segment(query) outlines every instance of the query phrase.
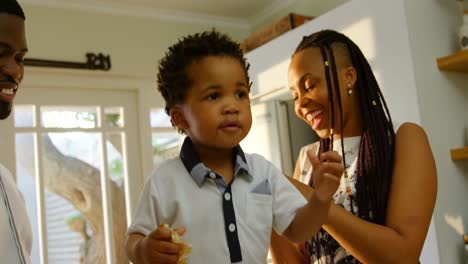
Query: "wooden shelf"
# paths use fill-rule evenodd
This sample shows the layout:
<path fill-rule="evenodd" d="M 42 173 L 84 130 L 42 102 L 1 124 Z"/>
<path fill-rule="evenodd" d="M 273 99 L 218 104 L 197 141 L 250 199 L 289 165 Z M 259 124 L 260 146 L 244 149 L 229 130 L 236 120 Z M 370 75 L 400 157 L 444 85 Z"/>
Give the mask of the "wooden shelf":
<path fill-rule="evenodd" d="M 468 73 L 468 49 L 465 49 L 451 55 L 439 58 L 437 60 L 438 67 L 440 70 L 447 71 L 463 72 Z"/>
<path fill-rule="evenodd" d="M 452 160 L 456 161 L 457 160 L 468 160 L 468 147 L 464 147 L 463 148 L 455 149 L 450 149 L 451 155 Z"/>

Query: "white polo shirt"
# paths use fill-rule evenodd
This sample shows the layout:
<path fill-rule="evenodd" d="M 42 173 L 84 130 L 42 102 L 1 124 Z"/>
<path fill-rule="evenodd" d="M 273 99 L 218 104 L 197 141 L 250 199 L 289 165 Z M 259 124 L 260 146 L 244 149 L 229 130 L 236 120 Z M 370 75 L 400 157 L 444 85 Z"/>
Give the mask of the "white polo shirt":
<path fill-rule="evenodd" d="M 272 227 L 280 234 L 289 226 L 299 208 L 306 204 L 306 200 L 276 167 L 259 155 L 244 154 L 240 147 L 234 148 L 235 171 L 234 178 L 230 185 L 226 184 L 221 176 L 214 173 L 200 161 L 188 136 L 182 147 L 180 157 L 169 160 L 158 167 L 145 184 L 132 222 L 127 233 L 140 233 L 146 236 L 161 224 L 168 224 L 171 228 L 186 227 L 186 232 L 182 239 L 192 245 L 192 252 L 188 259 L 188 263 L 266 263 Z"/>
<path fill-rule="evenodd" d="M 0 164 L 0 263 L 19 264 L 30 263 L 30 257 L 32 245 L 32 231 L 23 198 L 17 189 L 12 175 L 4 166 Z"/>

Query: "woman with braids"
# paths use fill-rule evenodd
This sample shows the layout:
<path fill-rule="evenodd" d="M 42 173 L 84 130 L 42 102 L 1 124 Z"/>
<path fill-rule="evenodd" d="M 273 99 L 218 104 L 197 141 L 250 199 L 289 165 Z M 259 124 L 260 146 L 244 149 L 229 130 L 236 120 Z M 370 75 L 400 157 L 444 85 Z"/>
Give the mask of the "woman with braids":
<path fill-rule="evenodd" d="M 437 186 L 435 162 L 424 129 L 413 123 L 403 123 L 395 133 L 387 106 L 369 64 L 357 45 L 343 34 L 330 30 L 324 30 L 303 38 L 292 57 L 288 75 L 290 87 L 295 103 L 295 113 L 311 126 L 320 138 L 319 142 L 303 147 L 298 158 L 292 181 L 307 199 L 312 193 L 314 173 L 327 167 L 332 155 L 328 155 L 328 160 L 322 158 L 326 152 L 340 154 L 345 170 L 338 189 L 333 198 L 335 203 L 330 207 L 328 221 L 316 235 L 303 245 L 293 245 L 276 234 L 272 234 L 271 251 L 275 263 L 417 263 L 426 237 L 435 203 Z"/>

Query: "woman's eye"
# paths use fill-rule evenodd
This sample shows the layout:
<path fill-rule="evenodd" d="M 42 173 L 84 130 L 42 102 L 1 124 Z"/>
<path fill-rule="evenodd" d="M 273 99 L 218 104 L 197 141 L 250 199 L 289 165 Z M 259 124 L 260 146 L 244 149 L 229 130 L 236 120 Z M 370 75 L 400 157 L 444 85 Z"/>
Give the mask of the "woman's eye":
<path fill-rule="evenodd" d="M 314 89 L 316 85 L 314 84 L 316 83 L 310 80 L 306 80 L 304 83 L 304 87 L 307 92 L 308 92 L 313 89 Z"/>

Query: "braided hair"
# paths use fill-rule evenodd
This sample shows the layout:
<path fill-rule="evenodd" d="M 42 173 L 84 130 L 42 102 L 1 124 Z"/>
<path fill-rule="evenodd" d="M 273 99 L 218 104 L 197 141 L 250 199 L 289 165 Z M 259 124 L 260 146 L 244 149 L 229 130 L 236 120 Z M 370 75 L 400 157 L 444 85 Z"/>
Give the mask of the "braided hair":
<path fill-rule="evenodd" d="M 331 109 L 331 129 L 335 129 L 335 104 L 338 104 L 339 118 L 339 125 L 341 138 L 343 163 L 345 164 L 343 132 L 342 104 L 335 57 L 336 50 L 345 51 L 357 73 L 356 90 L 358 95 L 363 127 L 357 162 L 357 169 L 356 198 L 350 197 L 351 205 L 351 211 L 361 218 L 379 224 L 385 224 L 389 191 L 393 172 L 395 135 L 390 114 L 382 93 L 368 62 L 358 46 L 346 36 L 333 30 L 323 30 L 303 38 L 293 54 L 312 47 L 320 49 L 325 67 L 325 74 Z M 319 154 L 328 151 L 332 145 L 332 138 L 320 139 Z M 353 199 L 358 208 L 357 212 L 353 212 Z M 320 250 L 316 250 L 316 254 L 320 254 Z"/>

